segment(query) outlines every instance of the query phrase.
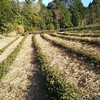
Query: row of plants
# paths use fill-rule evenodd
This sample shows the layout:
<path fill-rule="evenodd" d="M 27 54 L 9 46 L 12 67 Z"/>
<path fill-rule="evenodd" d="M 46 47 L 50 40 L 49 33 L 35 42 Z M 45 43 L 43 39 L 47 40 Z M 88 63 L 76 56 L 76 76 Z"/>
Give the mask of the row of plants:
<path fill-rule="evenodd" d="M 42 52 L 40 47 L 37 41 L 36 40 L 35 34 L 33 37 L 33 41 L 34 43 L 37 56 L 40 67 L 41 70 L 45 79 L 45 83 L 49 93 L 50 100 L 80 100 L 78 96 L 77 95 L 74 85 L 73 85 L 70 83 L 66 82 L 66 80 L 62 77 L 64 76 L 61 76 L 57 69 L 53 70 L 55 69 L 51 68 L 49 62 L 47 60 L 46 54 L 45 56 L 43 52 Z"/>
<path fill-rule="evenodd" d="M 50 33 L 54 33 L 56 31 L 54 30 L 41 30 L 39 31 L 33 31 L 29 33 L 34 34 L 39 34 Z"/>
<path fill-rule="evenodd" d="M 68 36 L 72 36 L 85 37 L 100 37 L 100 34 L 85 34 L 81 33 L 77 34 L 74 32 L 73 34 L 73 32 L 69 34 L 64 32 L 64 33 L 59 32 L 56 34 L 59 34 Z M 77 31 L 77 33 L 78 33 L 78 32 Z M 100 32 L 99 31 L 99 33 L 100 33 Z"/>
<path fill-rule="evenodd" d="M 18 53 L 20 50 L 27 36 L 28 35 L 24 36 L 24 37 L 20 43 L 19 44 L 14 50 L 4 61 L 0 63 L 0 81 L 3 77 L 7 72 L 9 68 L 8 68 L 13 62 L 16 58 Z"/>
<path fill-rule="evenodd" d="M 79 30 L 77 31 L 84 30 L 100 30 L 100 24 L 96 24 L 98 25 L 89 25 L 77 27 L 67 28 L 67 30 Z"/>
<path fill-rule="evenodd" d="M 60 35 L 60 36 L 56 34 L 49 34 L 52 36 L 62 38 L 64 39 L 76 41 L 85 42 L 88 44 L 93 44 L 99 46 L 100 46 L 100 40 L 96 39 L 98 40 L 94 39 L 94 41 L 92 38 L 92 40 L 81 38 L 74 37 L 76 38 L 72 37 L 68 36 L 70 37 L 66 36 L 68 37 L 64 36 Z"/>
<path fill-rule="evenodd" d="M 6 49 L 7 47 L 8 49 L 8 45 L 9 46 L 16 41 L 19 37 L 16 37 L 14 40 L 9 43 L 4 47 L 0 50 L 0 56 Z"/>
<path fill-rule="evenodd" d="M 71 53 L 76 55 L 77 57 L 78 55 L 78 58 L 82 59 L 87 62 L 91 64 L 93 67 L 93 69 L 97 69 L 100 68 L 100 59 L 93 56 L 94 55 L 88 54 L 84 51 L 78 50 L 75 49 L 75 47 L 71 47 L 67 46 L 68 45 L 63 42 L 61 42 L 54 40 L 50 39 L 46 36 L 45 35 L 41 35 L 43 38 L 51 42 L 55 45 L 61 48 L 63 48 Z"/>

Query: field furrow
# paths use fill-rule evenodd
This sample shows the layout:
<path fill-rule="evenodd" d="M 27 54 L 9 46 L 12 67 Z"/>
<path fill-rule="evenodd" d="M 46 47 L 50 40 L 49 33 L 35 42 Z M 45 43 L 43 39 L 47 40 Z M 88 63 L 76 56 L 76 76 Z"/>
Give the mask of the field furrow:
<path fill-rule="evenodd" d="M 94 100 L 99 100 L 100 98 L 100 83 L 99 85 L 100 81 L 100 77 L 99 79 L 100 75 L 95 73 L 93 73 L 95 72 L 91 70 L 91 66 L 90 65 L 83 62 L 77 59 L 79 58 L 75 57 L 67 51 L 64 50 L 54 46 L 54 44 L 53 46 L 51 41 L 51 43 L 45 40 L 41 37 L 39 36 L 41 35 L 36 35 L 36 39 L 38 43 L 39 44 L 42 51 L 47 57 L 48 61 L 50 62 L 50 66 L 51 66 L 53 70 L 58 69 L 61 74 L 65 77 L 67 81 L 74 84 L 78 90 L 79 93 L 80 91 L 81 97 L 83 100 L 87 100 L 85 99 L 89 98 L 92 100 L 94 98 L 96 99 Z M 45 35 L 48 36 L 50 39 L 50 36 L 49 35 Z M 52 37 L 53 39 L 55 38 L 53 37 Z"/>
<path fill-rule="evenodd" d="M 16 59 L 10 67 L 9 65 L 9 70 L 8 72 L 2 80 L 1 79 L 0 86 L 0 100 L 44 100 L 45 94 L 46 94 L 45 92 L 43 78 L 40 72 L 38 67 L 38 63 L 36 61 L 36 57 L 33 46 L 32 39 L 32 35 L 29 35 L 26 39 L 23 45 L 16 58 Z"/>
<path fill-rule="evenodd" d="M 23 36 L 20 36 L 19 39 L 18 39 L 11 45 L 0 55 L 0 63 L 10 55 L 20 42 L 23 38 Z"/>
<path fill-rule="evenodd" d="M 17 37 L 6 37 L 2 39 L 0 39 L 0 50 L 12 41 Z"/>

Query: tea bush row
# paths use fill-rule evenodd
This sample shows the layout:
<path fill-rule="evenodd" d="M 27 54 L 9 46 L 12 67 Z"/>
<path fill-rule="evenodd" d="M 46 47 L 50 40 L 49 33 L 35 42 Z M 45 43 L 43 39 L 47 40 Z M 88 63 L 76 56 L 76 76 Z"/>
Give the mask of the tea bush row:
<path fill-rule="evenodd" d="M 92 38 L 92 40 L 80 38 L 69 37 L 63 36 L 59 36 L 55 34 L 49 34 L 52 36 L 61 38 L 69 40 L 79 41 L 82 42 L 86 42 L 88 44 L 93 44 L 99 46 L 100 46 L 100 40 L 94 40 L 96 39 L 93 40 Z"/>
<path fill-rule="evenodd" d="M 24 36 L 24 37 L 20 43 L 19 44 L 14 50 L 4 61 L 0 63 L 0 81 L 7 72 L 9 68 L 8 68 L 13 62 L 16 58 L 18 53 L 20 50 L 27 36 Z"/>
<path fill-rule="evenodd" d="M 100 68 L 100 59 L 95 57 L 90 54 L 85 53 L 85 52 L 80 50 L 76 50 L 74 47 L 70 47 L 65 44 L 66 43 L 56 41 L 54 40 L 49 39 L 47 36 L 42 35 L 43 38 L 51 42 L 55 45 L 61 48 L 63 48 L 72 53 L 73 54 L 75 54 L 82 59 L 89 63 L 91 63 L 92 66 L 93 64 L 93 68 L 96 69 Z"/>
<path fill-rule="evenodd" d="M 62 78 L 62 77 L 58 72 L 55 68 L 55 70 L 51 68 L 49 62 L 47 60 L 46 54 L 45 56 L 42 51 L 41 50 L 41 49 L 38 43 L 37 43 L 35 35 L 33 37 L 33 41 L 35 46 L 36 54 L 37 52 L 38 61 L 40 65 L 41 70 L 43 74 L 43 75 L 45 78 L 46 83 L 45 83 L 49 92 L 51 99 L 49 100 L 79 100 L 79 98 L 76 94 L 75 87 L 69 83 L 64 80 L 66 79 Z"/>

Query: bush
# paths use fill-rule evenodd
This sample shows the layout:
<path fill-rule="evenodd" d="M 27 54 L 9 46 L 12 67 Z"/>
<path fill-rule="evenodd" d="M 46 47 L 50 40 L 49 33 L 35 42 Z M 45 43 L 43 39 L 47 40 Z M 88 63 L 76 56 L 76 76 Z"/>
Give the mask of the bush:
<path fill-rule="evenodd" d="M 17 33 L 19 34 L 23 34 L 24 33 L 24 29 L 23 25 L 18 25 L 17 28 Z"/>

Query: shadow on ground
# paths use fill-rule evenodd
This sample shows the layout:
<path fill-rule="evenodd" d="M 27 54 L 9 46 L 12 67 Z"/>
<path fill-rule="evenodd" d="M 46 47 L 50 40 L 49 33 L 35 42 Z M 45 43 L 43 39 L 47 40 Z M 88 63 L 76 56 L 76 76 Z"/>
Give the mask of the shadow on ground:
<path fill-rule="evenodd" d="M 32 75 L 29 75 L 28 78 L 31 83 L 32 84 L 27 87 L 28 92 L 25 98 L 25 100 L 49 100 L 48 97 L 48 93 L 45 85 L 45 81 L 43 76 L 40 70 L 39 65 L 38 63 L 36 54 L 34 48 L 34 44 L 32 44 L 33 52 L 31 60 L 33 61 L 29 62 L 33 65 L 31 66 L 34 67 L 32 71 Z"/>

